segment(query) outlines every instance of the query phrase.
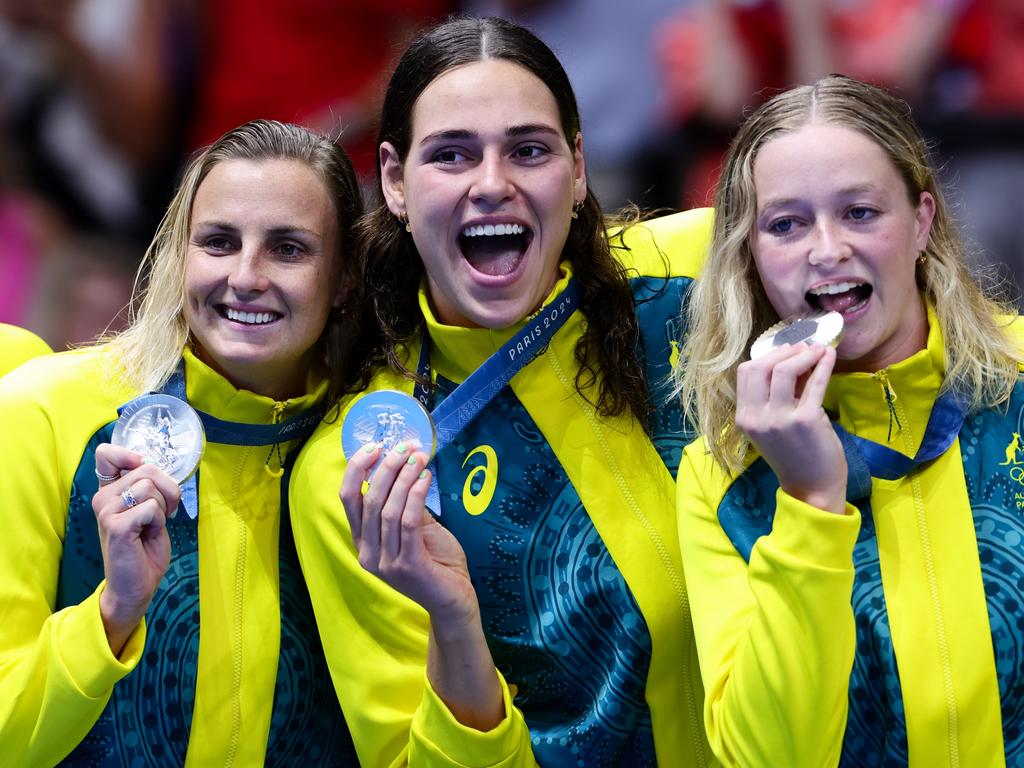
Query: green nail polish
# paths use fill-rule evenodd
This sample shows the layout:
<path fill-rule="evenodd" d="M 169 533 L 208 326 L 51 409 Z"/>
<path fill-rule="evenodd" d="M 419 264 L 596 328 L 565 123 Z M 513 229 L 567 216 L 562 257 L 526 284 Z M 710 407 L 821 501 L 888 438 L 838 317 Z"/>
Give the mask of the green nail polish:
<path fill-rule="evenodd" d="M 406 463 L 409 465 L 413 465 L 417 462 L 414 456 L 410 456 Z"/>
<path fill-rule="evenodd" d="M 421 479 L 425 478 L 427 474 L 426 470 L 422 470 L 419 475 L 419 479 Z"/>
<path fill-rule="evenodd" d="M 395 448 L 396 452 L 400 454 L 404 454 L 408 450 L 406 444 L 403 442 L 399 442 Z"/>
<path fill-rule="evenodd" d="M 376 448 L 375 444 L 371 443 L 369 443 L 364 446 L 364 452 L 368 453 L 372 453 L 375 449 Z"/>

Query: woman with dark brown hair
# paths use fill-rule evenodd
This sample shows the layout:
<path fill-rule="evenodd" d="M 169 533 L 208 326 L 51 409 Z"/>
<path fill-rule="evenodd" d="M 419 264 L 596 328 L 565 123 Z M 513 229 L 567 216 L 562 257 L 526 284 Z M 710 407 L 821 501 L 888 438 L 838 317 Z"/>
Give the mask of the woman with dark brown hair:
<path fill-rule="evenodd" d="M 673 472 L 686 436 L 667 378 L 682 333 L 677 316 L 704 252 L 710 221 L 708 212 L 682 214 L 628 227 L 605 218 L 587 184 L 583 139 L 572 87 L 554 54 L 527 30 L 502 20 L 460 18 L 439 25 L 412 43 L 400 60 L 386 93 L 380 133 L 381 203 L 363 222 L 363 392 L 342 400 L 337 424 L 320 428 L 296 464 L 292 496 L 297 544 L 339 696 L 362 761 L 375 766 L 406 757 L 411 763 L 572 766 L 705 765 L 708 759 L 699 717 L 701 696 L 681 567 L 675 548 Z M 406 429 L 406 413 L 369 410 L 383 389 L 430 404 L 440 437 L 434 457 L 428 427 L 417 436 Z M 367 422 L 366 445 L 342 455 L 338 445 L 348 426 Z"/>

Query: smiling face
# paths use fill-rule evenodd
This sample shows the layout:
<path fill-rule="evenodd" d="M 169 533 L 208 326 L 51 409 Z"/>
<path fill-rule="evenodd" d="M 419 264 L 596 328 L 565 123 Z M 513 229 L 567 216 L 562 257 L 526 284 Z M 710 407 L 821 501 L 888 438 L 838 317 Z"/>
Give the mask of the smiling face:
<path fill-rule="evenodd" d="M 928 329 L 926 311 L 917 286 L 915 273 L 917 254 L 925 248 L 935 208 L 934 198 L 924 191 L 916 201 L 909 200 L 907 186 L 880 146 L 863 134 L 841 126 L 813 122 L 764 144 L 753 165 L 757 220 L 750 241 L 757 270 L 771 305 L 782 319 L 818 309 L 841 311 L 845 322 L 845 335 L 838 349 L 837 371 L 876 371 L 908 357 L 925 346 Z"/>
<path fill-rule="evenodd" d="M 297 160 L 277 159 L 264 161 L 228 160 L 215 165 L 198 188 L 192 207 L 185 271 L 185 316 L 199 357 L 238 387 L 278 399 L 303 394 L 313 351 L 326 323 L 332 304 L 338 303 L 337 266 L 338 233 L 334 207 L 325 184 L 309 167 Z"/>
<path fill-rule="evenodd" d="M 430 300 L 439 319 L 449 325 L 501 328 L 517 323 L 539 307 L 559 277 L 558 265 L 568 235 L 573 205 L 587 196 L 581 138 L 577 133 L 571 147 L 562 132 L 556 98 L 538 77 L 517 64 L 501 59 L 481 61 L 451 69 L 435 79 L 418 97 L 413 109 L 410 148 L 403 163 L 391 143 L 381 145 L 381 167 L 385 198 L 392 213 L 408 217 L 412 236 L 426 269 Z"/>

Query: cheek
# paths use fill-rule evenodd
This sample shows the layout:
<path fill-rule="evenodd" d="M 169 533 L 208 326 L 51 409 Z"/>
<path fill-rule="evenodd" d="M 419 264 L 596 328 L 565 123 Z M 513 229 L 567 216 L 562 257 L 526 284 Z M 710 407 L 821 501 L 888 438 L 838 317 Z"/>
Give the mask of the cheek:
<path fill-rule="evenodd" d="M 210 288 L 213 278 L 212 271 L 202 258 L 189 254 L 184 265 L 183 290 L 186 305 L 197 303 L 202 303 Z"/>
<path fill-rule="evenodd" d="M 195 275 L 187 271 L 184 277 L 183 290 L 183 313 L 187 324 L 191 327 L 195 325 L 199 310 L 204 302 L 203 292 L 200 283 L 196 280 Z"/>
<path fill-rule="evenodd" d="M 289 293 L 291 305 L 306 313 L 310 321 L 320 322 L 325 321 L 333 305 L 338 290 L 338 276 L 330 270 L 315 270 L 302 278 Z"/>
<path fill-rule="evenodd" d="M 798 295 L 798 282 L 793 274 L 793 269 L 787 265 L 784 259 L 777 254 L 766 254 L 762 253 L 761 258 L 755 257 L 755 267 L 766 295 L 773 308 L 780 317 L 786 317 L 794 313 L 797 309 L 802 307 L 803 295 Z"/>
<path fill-rule="evenodd" d="M 435 256 L 434 249 L 427 247 L 421 249 L 418 247 L 424 270 L 426 274 L 428 281 L 432 288 L 450 284 L 453 280 L 449 270 L 443 260 Z"/>
<path fill-rule="evenodd" d="M 407 178 L 404 190 L 406 207 L 411 216 L 421 219 L 434 220 L 451 209 L 453 199 L 459 195 L 455 179 L 446 177 L 434 178 L 424 178 L 418 175 L 412 175 Z"/>
<path fill-rule="evenodd" d="M 549 213 L 549 218 L 559 222 L 565 221 L 567 230 L 575 200 L 575 189 L 572 177 L 567 174 L 564 178 L 553 180 L 546 186 L 541 195 L 544 207 Z"/>

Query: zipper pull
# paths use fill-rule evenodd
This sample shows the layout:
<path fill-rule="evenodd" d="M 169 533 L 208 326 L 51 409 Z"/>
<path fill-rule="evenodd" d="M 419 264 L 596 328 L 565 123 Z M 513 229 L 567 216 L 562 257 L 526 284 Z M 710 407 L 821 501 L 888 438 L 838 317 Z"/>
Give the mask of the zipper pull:
<path fill-rule="evenodd" d="M 893 429 L 894 420 L 899 431 L 903 430 L 894 406 L 897 396 L 884 369 L 875 373 L 874 376 L 882 386 L 883 394 L 888 409 L 889 417 L 889 424 L 888 429 L 887 442 L 891 441 Z"/>
<path fill-rule="evenodd" d="M 283 456 L 280 449 L 280 443 L 274 443 L 271 448 L 266 460 L 264 468 L 268 475 L 275 478 L 280 478 L 283 474 Z M 275 401 L 272 408 L 272 424 L 276 424 L 280 422 L 284 411 L 286 407 L 285 403 Z M 277 469 L 271 468 L 271 460 L 276 455 L 277 459 Z"/>

